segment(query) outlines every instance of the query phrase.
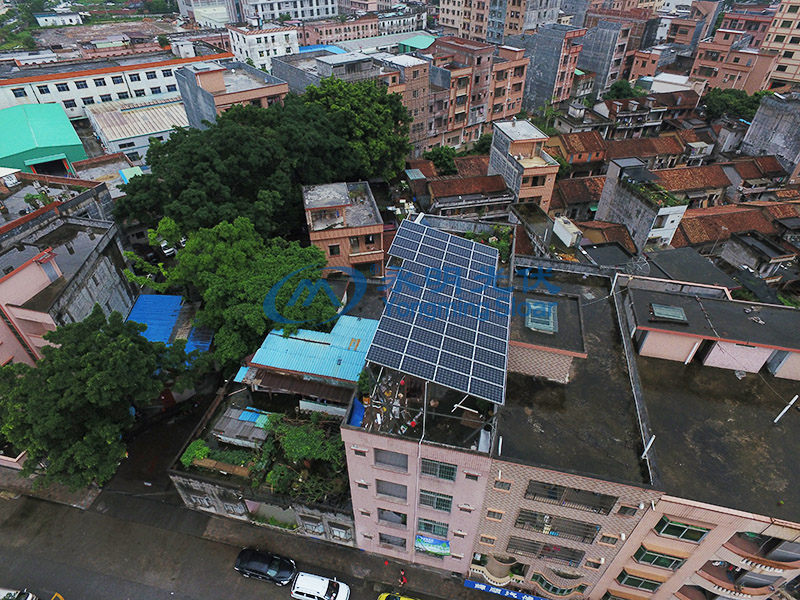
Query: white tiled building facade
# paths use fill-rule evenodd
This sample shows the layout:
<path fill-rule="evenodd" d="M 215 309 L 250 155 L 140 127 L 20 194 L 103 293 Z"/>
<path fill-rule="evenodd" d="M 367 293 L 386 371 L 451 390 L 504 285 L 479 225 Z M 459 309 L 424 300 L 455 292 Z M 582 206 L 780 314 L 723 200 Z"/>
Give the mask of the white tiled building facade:
<path fill-rule="evenodd" d="M 250 59 L 255 67 L 271 71 L 273 57 L 299 53 L 298 33 L 295 27 L 279 27 L 264 29 L 247 29 L 228 26 L 228 31 L 231 43 L 231 49 L 238 61 L 246 62 Z"/>

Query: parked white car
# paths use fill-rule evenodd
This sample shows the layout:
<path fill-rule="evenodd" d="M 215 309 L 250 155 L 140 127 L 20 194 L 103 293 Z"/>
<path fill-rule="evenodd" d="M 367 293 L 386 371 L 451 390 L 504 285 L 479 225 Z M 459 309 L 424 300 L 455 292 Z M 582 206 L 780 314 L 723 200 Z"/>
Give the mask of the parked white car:
<path fill-rule="evenodd" d="M 297 600 L 349 600 L 350 596 L 350 588 L 345 584 L 336 580 L 303 572 L 299 572 L 295 578 L 290 593 L 291 597 Z"/>

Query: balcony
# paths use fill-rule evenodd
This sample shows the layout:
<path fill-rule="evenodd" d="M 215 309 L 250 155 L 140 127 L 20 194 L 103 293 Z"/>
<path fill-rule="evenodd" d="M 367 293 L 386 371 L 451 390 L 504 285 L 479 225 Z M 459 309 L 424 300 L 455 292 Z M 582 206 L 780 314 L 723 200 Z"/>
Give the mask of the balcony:
<path fill-rule="evenodd" d="M 732 598 L 748 599 L 751 598 L 766 598 L 774 592 L 774 588 L 770 589 L 771 586 L 755 587 L 748 587 L 737 583 L 729 578 L 729 572 L 725 566 L 716 566 L 709 562 L 704 565 L 697 573 L 696 583 L 702 587 L 716 594 Z"/>
<path fill-rule="evenodd" d="M 786 571 L 800 569 L 800 559 L 786 562 L 769 559 L 764 556 L 763 544 L 759 545 L 757 538 L 753 539 L 741 534 L 736 534 L 727 542 L 723 546 L 722 552 L 726 551 L 734 555 L 729 561 L 739 565 L 746 569 L 762 572 L 768 572 L 780 575 Z"/>

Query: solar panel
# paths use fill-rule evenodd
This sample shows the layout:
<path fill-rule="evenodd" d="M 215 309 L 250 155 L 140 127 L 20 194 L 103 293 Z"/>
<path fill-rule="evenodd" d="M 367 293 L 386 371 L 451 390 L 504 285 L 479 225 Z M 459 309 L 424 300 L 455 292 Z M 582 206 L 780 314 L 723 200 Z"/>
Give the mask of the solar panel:
<path fill-rule="evenodd" d="M 511 298 L 510 291 L 493 288 L 499 255 L 497 250 L 405 219 L 400 225 L 388 254 L 403 260 L 367 357 L 369 361 L 481 398 L 498 403 L 504 402 L 507 353 Z"/>

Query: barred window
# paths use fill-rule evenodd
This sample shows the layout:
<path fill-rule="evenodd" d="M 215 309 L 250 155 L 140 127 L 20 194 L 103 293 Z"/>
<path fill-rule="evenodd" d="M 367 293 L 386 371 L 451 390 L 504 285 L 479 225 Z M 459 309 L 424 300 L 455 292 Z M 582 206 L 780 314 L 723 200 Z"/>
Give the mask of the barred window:
<path fill-rule="evenodd" d="M 437 510 L 445 512 L 450 512 L 452 507 L 452 496 L 425 490 L 420 490 L 420 497 L 419 501 L 421 505 L 428 506 Z"/>
<path fill-rule="evenodd" d="M 446 523 L 439 522 L 423 518 L 418 518 L 418 530 L 424 533 L 428 533 L 442 537 L 447 537 L 449 530 L 449 525 Z"/>
<path fill-rule="evenodd" d="M 455 481 L 457 472 L 457 466 L 452 464 L 426 459 L 422 459 L 421 464 L 421 470 L 422 474 L 449 481 Z"/>

